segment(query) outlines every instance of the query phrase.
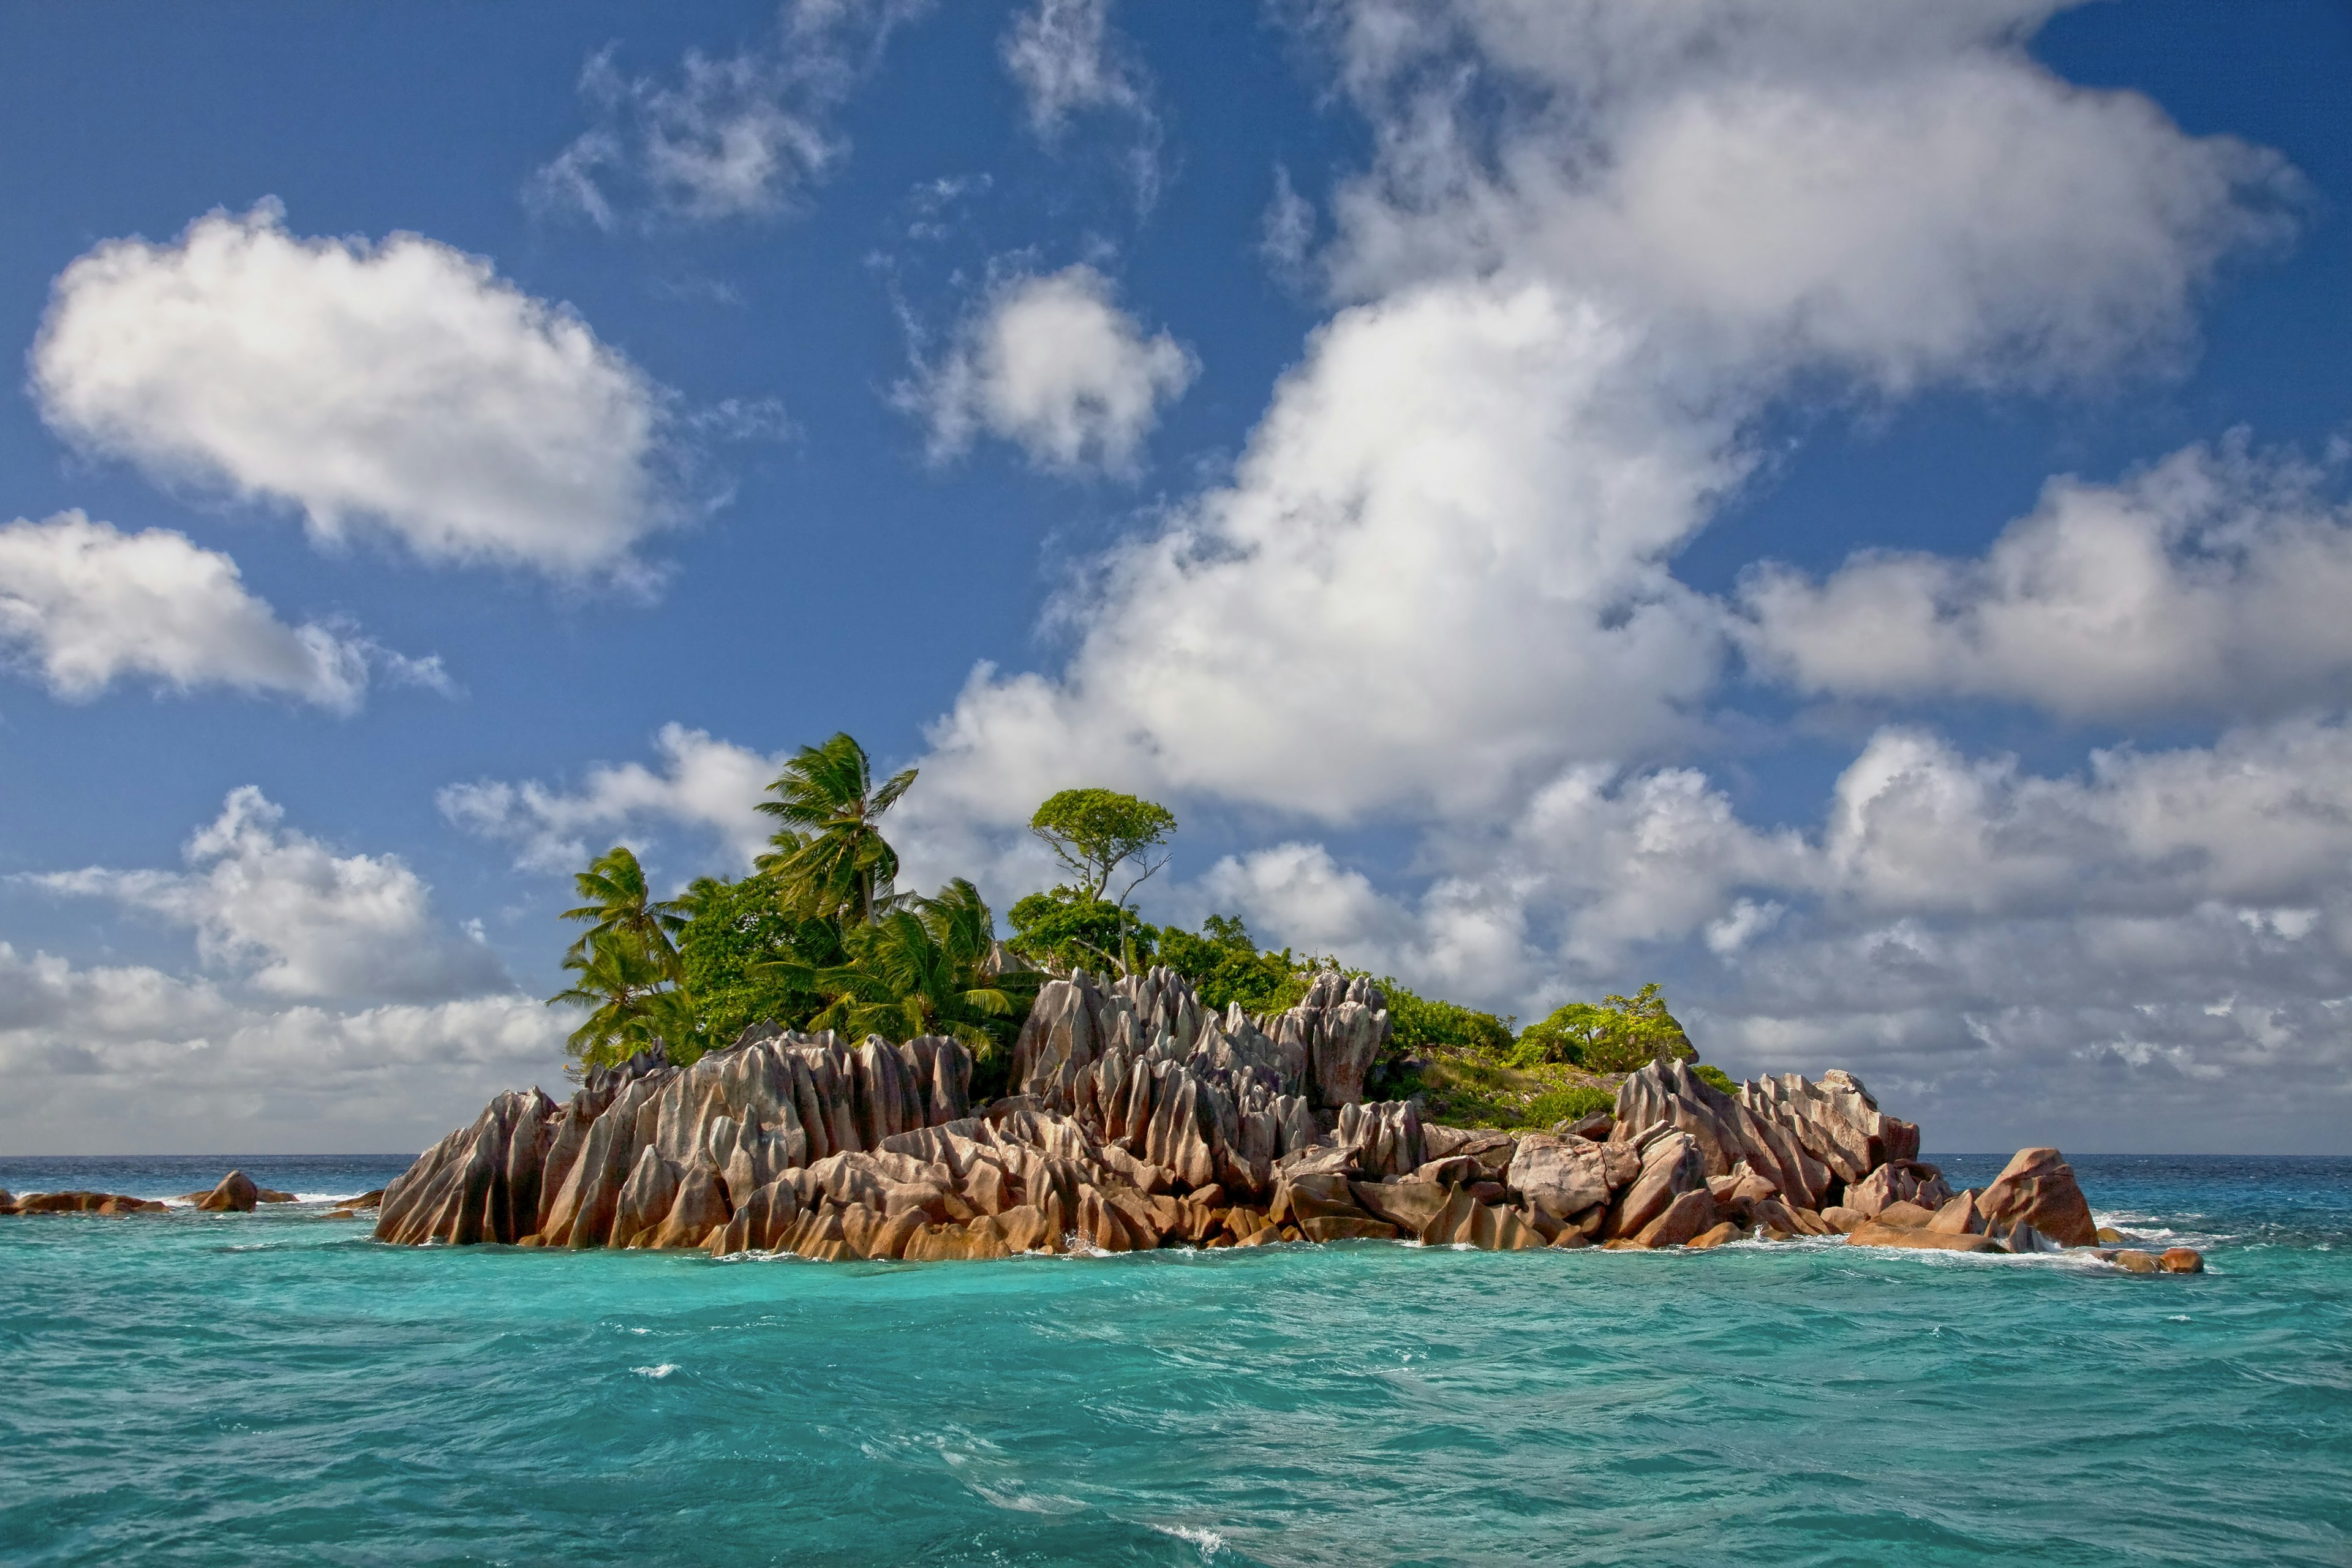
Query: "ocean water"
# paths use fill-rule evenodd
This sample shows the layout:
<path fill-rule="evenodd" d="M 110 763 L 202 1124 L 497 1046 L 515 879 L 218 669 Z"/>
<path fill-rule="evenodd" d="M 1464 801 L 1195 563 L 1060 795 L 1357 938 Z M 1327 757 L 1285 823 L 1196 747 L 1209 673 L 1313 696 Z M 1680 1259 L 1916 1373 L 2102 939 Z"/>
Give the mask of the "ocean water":
<path fill-rule="evenodd" d="M 936 1265 L 839 1265 L 661 1255 L 383 1248 L 312 1204 L 244 1216 L 0 1219 L 0 1560 L 9 1564 L 795 1563 L 2352 1563 L 2352 1160 L 2076 1158 L 2102 1219 L 2207 1250 L 2208 1275 L 2136 1279 L 2083 1260 L 1886 1253 L 1817 1242 L 1692 1254 L 1476 1253 L 1373 1244 Z M 0 1161 L 0 1187 L 91 1185 L 161 1196 L 211 1184 L 229 1161 Z M 383 1184 L 405 1161 L 235 1161 L 265 1184 L 325 1196 Z M 1989 1178 L 1999 1158 L 1945 1156 L 1954 1184 Z"/>

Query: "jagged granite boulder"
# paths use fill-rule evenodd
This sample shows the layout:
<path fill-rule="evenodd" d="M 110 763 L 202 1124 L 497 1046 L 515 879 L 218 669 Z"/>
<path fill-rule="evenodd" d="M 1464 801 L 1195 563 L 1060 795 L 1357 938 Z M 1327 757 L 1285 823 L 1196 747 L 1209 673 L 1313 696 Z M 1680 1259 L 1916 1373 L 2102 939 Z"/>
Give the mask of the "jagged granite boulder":
<path fill-rule="evenodd" d="M 2022 1223 L 2063 1246 L 2091 1246 L 2097 1241 L 2095 1220 L 2070 1167 L 2056 1149 L 2031 1148 L 2019 1151 L 2000 1173 L 1979 1196 L 1978 1205 L 1990 1231 Z"/>
<path fill-rule="evenodd" d="M 1911 1204 L 1934 1214 L 1954 1196 L 1937 1167 L 1908 1159 L 1890 1160 L 1859 1181 L 1847 1183 L 1843 1206 L 1874 1216 L 1897 1204 Z"/>
<path fill-rule="evenodd" d="M 1618 1196 L 1609 1216 L 1604 1234 L 1611 1239 L 1634 1237 L 1686 1193 L 1706 1191 L 1706 1173 L 1701 1144 L 1687 1132 L 1658 1123 L 1633 1145 L 1641 1157 L 1640 1173 Z"/>

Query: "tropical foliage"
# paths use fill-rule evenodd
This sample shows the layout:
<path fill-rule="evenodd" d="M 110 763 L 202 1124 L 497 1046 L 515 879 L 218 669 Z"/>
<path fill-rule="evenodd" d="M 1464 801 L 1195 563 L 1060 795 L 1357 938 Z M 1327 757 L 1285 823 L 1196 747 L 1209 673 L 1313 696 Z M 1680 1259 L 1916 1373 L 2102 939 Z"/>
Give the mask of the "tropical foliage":
<path fill-rule="evenodd" d="M 1549 1062 L 1578 1065 L 1591 1072 L 1632 1072 L 1654 1060 L 1692 1060 L 1697 1055 L 1682 1027 L 1668 1010 L 1657 982 L 1644 985 L 1634 996 L 1609 995 L 1598 1005 L 1578 1002 L 1565 1005 L 1521 1035 L 1511 1055 L 1521 1067 Z"/>
<path fill-rule="evenodd" d="M 779 963 L 797 963 L 815 968 L 839 963 L 845 956 L 842 930 L 835 921 L 795 914 L 781 883 L 772 876 L 762 871 L 733 882 L 699 878 L 681 899 L 692 914 L 677 939 L 681 987 L 692 996 L 698 1041 L 730 1042 L 749 1025 L 763 1021 L 793 1022 L 812 1013 L 823 1001 L 814 991 L 780 977 Z"/>
<path fill-rule="evenodd" d="M 1043 976 L 1031 970 L 992 973 L 993 917 L 971 882 L 958 878 L 934 898 L 915 898 L 870 923 L 845 933 L 844 962 L 821 968 L 784 960 L 764 966 L 762 973 L 783 986 L 813 992 L 823 1004 L 802 1026 L 810 1029 L 834 1029 L 854 1038 L 876 1033 L 898 1042 L 926 1034 L 954 1036 L 972 1048 L 976 1058 L 989 1058 L 1009 1044 Z"/>
<path fill-rule="evenodd" d="M 673 1062 L 688 1062 L 759 1022 L 906 1040 L 923 1034 L 952 1034 L 974 1049 L 979 1081 L 997 1077 L 1042 975 L 997 961 L 993 915 L 971 882 L 957 879 L 929 899 L 898 892 L 898 858 L 877 824 L 916 778 L 912 769 L 876 784 L 867 755 L 853 738 L 839 733 L 821 746 L 803 748 L 785 766 L 761 807 L 782 824 L 751 875 L 731 882 L 703 877 L 675 900 L 653 900 L 643 868 L 630 849 L 615 847 L 574 879 L 583 902 L 564 916 L 591 926 L 564 961 L 574 983 L 550 1003 L 579 1006 L 590 1015 L 571 1037 L 570 1053 L 584 1067 L 610 1065 L 658 1042 Z"/>
<path fill-rule="evenodd" d="M 1124 904 L 1136 887 L 1168 864 L 1166 856 L 1152 861 L 1149 852 L 1164 845 L 1178 825 L 1171 812 L 1157 803 L 1098 788 L 1062 790 L 1039 806 L 1028 826 L 1077 879 L 1076 889 L 1091 900 L 1103 899 L 1115 874 L 1131 861 L 1141 868 L 1115 902 Z"/>
<path fill-rule="evenodd" d="M 1576 1085 L 1542 1092 L 1527 1106 L 1520 1119 L 1522 1125 L 1548 1128 L 1564 1121 L 1580 1120 L 1592 1113 L 1612 1111 L 1616 1097 L 1610 1090 L 1592 1085 Z"/>
<path fill-rule="evenodd" d="M 877 783 L 868 755 L 848 734 L 795 752 L 759 805 L 779 826 L 751 874 L 734 881 L 700 878 L 675 900 L 654 899 L 644 867 L 625 846 L 607 850 L 574 879 L 580 902 L 562 916 L 586 927 L 563 959 L 571 984 L 549 1001 L 584 1011 L 568 1051 L 583 1067 L 608 1065 L 658 1043 L 678 1063 L 732 1040 L 754 1022 L 902 1041 L 926 1033 L 955 1036 L 975 1052 L 975 1091 L 992 1091 L 1003 1082 L 1012 1044 L 1048 970 L 1127 971 L 1160 962 L 1188 979 L 1206 1007 L 1265 1016 L 1297 1005 L 1322 969 L 1344 968 L 1337 958 L 1261 949 L 1240 917 L 1211 914 L 1197 931 L 1141 921 L 1129 902 L 1137 888 L 1164 866 L 1176 818 L 1160 804 L 1100 789 L 1066 789 L 1041 805 L 1030 822 L 1074 879 L 1011 906 L 1012 940 L 997 943 L 992 912 L 971 882 L 957 878 L 929 898 L 898 891 L 899 859 L 879 824 L 917 779 L 911 768 Z M 1654 983 L 1631 996 L 1568 1004 L 1521 1033 L 1515 1019 L 1422 994 L 1383 975 L 1393 1044 L 1375 1072 L 1382 1094 L 1430 1093 L 1433 1112 L 1543 1126 L 1605 1106 L 1610 1091 L 1591 1078 L 1696 1055 Z M 1697 1075 L 1727 1090 L 1728 1077 L 1702 1066 Z"/>
<path fill-rule="evenodd" d="M 1150 965 L 1156 957 L 1161 935 L 1156 928 L 1131 919 L 1123 908 L 1066 885 L 1025 896 L 1012 906 L 1007 914 L 1014 934 L 1007 944 L 1028 962 L 1061 971 L 1080 968 L 1099 972 Z"/>
<path fill-rule="evenodd" d="M 1197 934 L 1170 926 L 1157 932 L 1161 962 L 1191 981 L 1204 1006 L 1221 1012 L 1237 1002 L 1247 1015 L 1258 1016 L 1286 1010 L 1304 997 L 1315 970 L 1310 962 L 1295 958 L 1287 948 L 1278 952 L 1260 951 L 1240 917 L 1210 915 Z"/>
<path fill-rule="evenodd" d="M 1402 1054 L 1433 1046 L 1455 1047 L 1494 1053 L 1507 1053 L 1513 1046 L 1515 1019 L 1473 1009 L 1447 1001 L 1423 998 L 1390 976 L 1380 980 L 1390 1010 L 1395 1048 Z"/>
<path fill-rule="evenodd" d="M 614 847 L 573 879 L 582 905 L 564 911 L 562 918 L 590 925 L 567 952 L 562 967 L 574 977 L 572 985 L 549 1001 L 588 1009 L 589 1016 L 569 1037 L 568 1051 L 584 1062 L 620 1059 L 675 1030 L 678 1022 L 674 1003 L 679 962 L 671 938 L 687 924 L 688 916 L 680 904 L 652 900 L 641 864 L 626 847 Z"/>

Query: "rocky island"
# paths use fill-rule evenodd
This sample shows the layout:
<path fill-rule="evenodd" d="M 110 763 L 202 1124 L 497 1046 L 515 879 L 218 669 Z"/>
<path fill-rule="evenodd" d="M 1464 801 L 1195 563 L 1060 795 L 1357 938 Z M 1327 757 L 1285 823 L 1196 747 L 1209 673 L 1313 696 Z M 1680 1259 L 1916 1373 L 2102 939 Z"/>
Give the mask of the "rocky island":
<path fill-rule="evenodd" d="M 1204 1009 L 1185 979 L 1164 968 L 1103 981 L 1080 971 L 1045 984 L 1017 1038 L 1010 1094 L 982 1108 L 970 1104 L 972 1057 L 950 1037 L 845 1041 L 758 1026 L 685 1068 L 649 1049 L 614 1068 L 592 1069 L 566 1104 L 538 1090 L 505 1092 L 384 1189 L 375 1236 L 384 1242 L 792 1253 L 814 1260 L 991 1258 L 1021 1253 L 1384 1239 L 1494 1249 L 1711 1247 L 1731 1240 L 1841 1236 L 1853 1244 L 2009 1253 L 2097 1247 L 2105 1240 L 2071 1170 L 2054 1149 L 2026 1149 L 1984 1190 L 1953 1193 L 1936 1167 L 1919 1162 L 1919 1128 L 1885 1113 L 1850 1072 L 1757 1079 L 1726 1093 L 1676 1061 L 1658 1061 L 1623 1078 L 1612 1110 L 1531 1133 L 1425 1122 L 1415 1100 L 1366 1101 L 1366 1075 L 1389 1038 L 1390 1020 L 1378 985 L 1327 972 L 1294 1008 L 1262 1017 Z M 2100 1254 L 2130 1271 L 2197 1271 L 2202 1259 L 2181 1247 L 2159 1258 L 2128 1249 Z"/>

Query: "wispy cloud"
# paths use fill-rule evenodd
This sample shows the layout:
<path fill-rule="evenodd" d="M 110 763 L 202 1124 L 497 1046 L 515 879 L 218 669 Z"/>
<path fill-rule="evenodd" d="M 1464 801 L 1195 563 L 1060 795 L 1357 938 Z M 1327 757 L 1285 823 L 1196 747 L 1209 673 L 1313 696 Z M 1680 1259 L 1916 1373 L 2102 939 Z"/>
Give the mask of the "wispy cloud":
<path fill-rule="evenodd" d="M 785 208 L 803 189 L 825 176 L 848 149 L 834 121 L 897 26 L 926 8 L 927 0 L 793 0 L 783 8 L 773 37 L 732 54 L 716 57 L 689 49 L 670 79 L 624 75 L 610 47 L 589 58 L 579 88 L 596 121 L 532 177 L 526 193 L 542 211 L 576 213 L 608 229 L 632 217 L 706 222 L 769 216 Z"/>

